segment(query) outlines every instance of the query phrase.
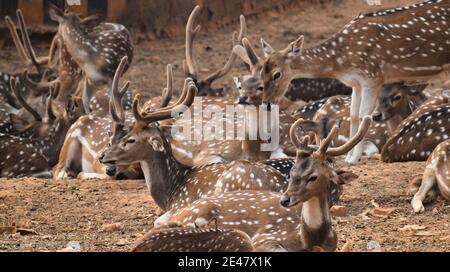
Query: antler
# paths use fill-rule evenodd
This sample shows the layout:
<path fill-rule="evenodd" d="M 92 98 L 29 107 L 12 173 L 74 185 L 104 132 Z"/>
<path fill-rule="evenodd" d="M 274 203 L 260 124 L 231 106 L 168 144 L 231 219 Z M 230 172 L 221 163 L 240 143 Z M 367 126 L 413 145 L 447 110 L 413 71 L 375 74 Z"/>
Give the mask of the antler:
<path fill-rule="evenodd" d="M 200 6 L 198 5 L 197 5 L 192 12 L 189 17 L 186 27 L 186 37 L 185 52 L 186 58 L 183 62 L 183 68 L 187 77 L 196 78 L 197 78 L 197 73 L 196 66 L 193 59 L 192 54 L 192 47 L 194 39 L 196 35 L 200 30 L 201 26 L 199 25 L 194 28 L 193 27 L 195 19 L 200 10 Z"/>
<path fill-rule="evenodd" d="M 25 109 L 31 114 L 32 114 L 35 120 L 40 122 L 42 119 L 40 115 L 26 102 L 20 91 L 20 85 L 19 81 L 12 77 L 10 80 L 10 86 L 14 93 L 17 99 L 24 109 Z"/>
<path fill-rule="evenodd" d="M 344 154 L 348 152 L 362 140 L 369 129 L 372 121 L 372 118 L 369 116 L 365 116 L 362 121 L 357 132 L 348 142 L 343 145 L 339 147 L 334 148 L 330 148 L 326 151 L 326 155 L 329 156 L 339 156 Z M 335 128 L 337 129 L 336 125 Z"/>
<path fill-rule="evenodd" d="M 160 108 L 162 108 L 167 107 L 167 106 L 172 98 L 173 94 L 173 75 L 172 66 L 169 64 L 168 63 L 166 72 L 167 74 L 167 81 L 166 88 L 163 89 L 161 104 Z"/>
<path fill-rule="evenodd" d="M 252 66 L 255 67 L 259 65 L 260 63 L 260 59 L 257 55 L 255 51 L 247 38 L 243 38 L 242 40 L 242 44 L 243 44 L 248 57 L 250 61 Z"/>
<path fill-rule="evenodd" d="M 46 81 L 48 78 L 48 70 L 45 70 L 42 77 L 40 82 L 36 82 L 29 78 L 27 69 L 22 73 L 21 78 L 21 80 L 24 85 L 37 96 L 43 95 L 44 94 L 48 92 L 55 84 L 59 82 L 58 78 L 52 81 L 48 82 Z"/>
<path fill-rule="evenodd" d="M 183 89 L 182 94 L 180 98 L 175 105 L 159 109 L 144 116 L 141 113 L 139 103 L 140 105 L 140 94 L 137 94 L 133 102 L 133 112 L 137 123 L 145 126 L 153 122 L 164 120 L 168 119 L 172 117 L 172 112 L 183 112 L 189 108 L 192 104 L 194 100 L 197 90 L 192 78 L 186 78 Z"/>
<path fill-rule="evenodd" d="M 57 96 L 57 92 L 59 92 L 60 83 L 59 85 L 59 83 L 57 84 L 51 88 L 48 96 L 46 100 L 46 118 L 45 118 L 47 122 L 57 119 L 53 111 L 52 104 L 52 100 Z"/>
<path fill-rule="evenodd" d="M 32 47 L 31 43 L 23 15 L 19 8 L 16 12 L 19 23 L 19 27 L 21 32 L 22 39 L 19 38 L 16 27 L 15 27 L 13 22 L 9 16 L 5 16 L 5 20 L 9 28 L 15 44 L 19 55 L 27 65 L 34 65 L 39 73 L 42 73 L 42 65 L 48 62 L 48 57 L 37 58 L 34 50 Z"/>
<path fill-rule="evenodd" d="M 226 75 L 230 70 L 236 59 L 236 54 L 232 51 L 228 60 L 224 66 L 224 67 L 215 72 L 209 76 L 204 81 L 210 84 L 214 81 Z M 233 32 L 233 47 L 242 43 L 243 38 L 246 36 L 246 21 L 244 16 L 240 14 L 240 30 L 239 35 L 237 32 Z"/>
<path fill-rule="evenodd" d="M 128 80 L 125 84 L 119 91 L 119 84 L 120 78 L 123 74 L 125 67 L 128 62 L 128 57 L 126 56 L 121 59 L 121 60 L 116 70 L 113 80 L 111 90 L 112 96 L 110 102 L 110 112 L 112 116 L 114 121 L 119 124 L 125 124 L 125 113 L 122 106 L 121 102 L 122 98 L 129 88 L 130 83 Z"/>
<path fill-rule="evenodd" d="M 305 120 L 301 118 L 301 119 L 298 120 L 291 126 L 290 131 L 290 137 L 291 141 L 297 150 L 297 152 L 299 152 L 302 154 L 310 155 L 313 151 L 317 149 L 317 147 L 311 146 L 308 145 L 309 141 L 309 136 L 307 135 L 299 139 L 297 135 L 297 130 Z"/>

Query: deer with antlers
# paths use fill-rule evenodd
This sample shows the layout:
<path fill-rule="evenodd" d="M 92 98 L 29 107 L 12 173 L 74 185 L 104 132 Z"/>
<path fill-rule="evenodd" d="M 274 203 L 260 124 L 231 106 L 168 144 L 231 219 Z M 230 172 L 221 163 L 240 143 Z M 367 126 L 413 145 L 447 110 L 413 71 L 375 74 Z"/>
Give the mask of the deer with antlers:
<path fill-rule="evenodd" d="M 371 119 L 368 115 L 363 121 L 356 135 L 341 147 L 328 148 L 338 129 L 336 125 L 328 136 L 319 147 L 308 145 L 309 136 L 305 136 L 301 141 L 296 135 L 297 127 L 301 124 L 301 120 L 294 123 L 291 129 L 291 136 L 293 143 L 297 148 L 297 154 L 295 164 L 291 169 L 288 188 L 283 194 L 265 191 L 253 191 L 249 190 L 227 193 L 198 200 L 181 209 L 176 209 L 155 221 L 155 225 L 176 222 L 188 226 L 205 226 L 211 219 L 216 218 L 218 228 L 233 228 L 243 231 L 249 235 L 255 248 L 264 251 L 308 251 L 318 246 L 325 250 L 333 251 L 336 249 L 337 239 L 331 225 L 331 216 L 329 212 L 329 201 L 332 190 L 337 185 L 342 184 L 356 177 L 355 176 L 335 169 L 331 161 L 332 157 L 344 154 L 353 148 L 364 136 L 370 126 Z"/>
<path fill-rule="evenodd" d="M 40 122 L 38 134 L 34 139 L 22 138 L 10 135 L 1 134 L 0 145 L 1 156 L 0 161 L 1 177 L 13 178 L 14 177 L 21 177 L 30 175 L 35 177 L 50 178 L 52 175 L 50 169 L 56 164 L 60 149 L 63 143 L 64 137 L 71 124 L 78 118 L 79 114 L 71 107 L 55 112 L 51 104 L 55 94 L 56 90 L 53 88 L 47 98 L 45 117 L 41 117 L 30 105 L 27 105 L 25 99 L 21 96 L 19 82 L 13 79 L 11 81 L 11 87 L 18 97 L 19 103 L 35 117 L 37 122 Z"/>
<path fill-rule="evenodd" d="M 361 117 L 372 113 L 375 107 L 377 97 L 381 90 L 383 84 L 402 81 L 426 80 L 443 72 L 450 62 L 450 44 L 446 38 L 446 26 L 449 16 L 448 9 L 450 5 L 449 1 L 431 0 L 401 8 L 382 10 L 360 15 L 326 41 L 311 48 L 303 49 L 304 36 L 299 38 L 282 51 L 274 51 L 270 45 L 264 42 L 264 49 L 267 58 L 264 63 L 261 76 L 264 82 L 264 104 L 277 103 L 287 90 L 291 80 L 295 78 L 334 78 L 353 88 L 351 114 L 351 128 L 350 135 L 355 135 Z M 361 144 L 347 155 L 347 163 L 353 164 L 357 163 L 362 152 Z"/>
<path fill-rule="evenodd" d="M 60 153 L 58 163 L 55 170 L 54 179 L 61 179 L 71 177 L 76 177 L 84 179 L 93 178 L 107 178 L 112 176 L 116 178 L 127 178 L 129 179 L 141 177 L 140 170 L 136 166 L 125 167 L 118 169 L 114 166 L 108 167 L 98 162 L 98 157 L 101 151 L 109 142 L 109 134 L 118 122 L 122 125 L 126 123 L 132 123 L 134 119 L 131 113 L 125 112 L 121 101 L 128 92 L 129 81 L 119 90 L 119 80 L 128 61 L 126 56 L 124 57 L 117 69 L 112 86 L 112 96 L 105 92 L 101 91 L 97 92 L 92 99 L 92 112 L 79 118 L 71 127 L 67 133 L 65 140 Z M 99 95 L 105 95 L 102 99 L 98 98 L 100 102 L 109 98 L 107 107 L 96 100 Z M 108 108 L 111 114 L 105 115 L 104 108 Z"/>
<path fill-rule="evenodd" d="M 416 213 L 422 213 L 425 209 L 423 205 L 427 197 L 431 195 L 431 199 L 439 194 L 449 201 L 450 199 L 450 178 L 449 174 L 450 168 L 450 140 L 446 140 L 439 144 L 430 155 L 427 161 L 425 170 L 422 177 L 420 177 L 412 181 L 412 192 L 415 193 L 411 202 L 413 209 Z"/>
<path fill-rule="evenodd" d="M 112 23 L 99 23 L 91 17 L 87 20 L 94 23 L 92 25 L 88 24 L 81 19 L 74 13 L 65 13 L 54 5 L 50 4 L 49 14 L 51 19 L 59 23 L 59 27 L 58 34 L 61 38 L 67 50 L 74 60 L 82 70 L 84 75 L 83 84 L 83 105 L 86 112 L 90 112 L 89 103 L 90 99 L 95 91 L 96 87 L 107 84 L 110 94 L 112 94 L 111 89 L 113 78 L 121 59 L 126 55 L 129 61 L 123 72 L 125 72 L 131 63 L 133 55 L 133 47 L 130 33 L 123 25 Z"/>
<path fill-rule="evenodd" d="M 244 232 L 234 229 L 221 229 L 217 228 L 216 220 L 214 219 L 209 222 L 205 228 L 191 227 L 187 227 L 180 224 L 172 223 L 160 228 L 153 229 L 138 240 L 132 247 L 131 252 L 251 252 L 255 250 L 249 236 Z"/>

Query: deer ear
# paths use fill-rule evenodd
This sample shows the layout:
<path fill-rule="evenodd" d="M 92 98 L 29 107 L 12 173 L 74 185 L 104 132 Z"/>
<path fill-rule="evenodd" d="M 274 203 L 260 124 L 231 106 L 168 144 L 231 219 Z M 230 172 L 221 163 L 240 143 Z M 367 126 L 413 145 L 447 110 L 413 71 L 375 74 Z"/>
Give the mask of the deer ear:
<path fill-rule="evenodd" d="M 249 57 L 244 47 L 240 45 L 235 45 L 233 49 L 234 54 L 235 54 L 243 60 L 246 64 L 250 66 L 252 65 Z"/>
<path fill-rule="evenodd" d="M 49 15 L 50 19 L 59 23 L 62 23 L 64 20 L 64 12 L 56 6 L 54 4 L 50 4 L 49 7 Z"/>
<path fill-rule="evenodd" d="M 155 151 L 160 152 L 164 151 L 164 146 L 161 138 L 157 137 L 151 137 L 148 141 L 149 143 Z"/>
<path fill-rule="evenodd" d="M 421 85 L 410 86 L 406 86 L 408 95 L 414 96 L 417 95 L 421 94 L 426 88 L 429 85 L 427 84 L 419 84 Z"/>
<path fill-rule="evenodd" d="M 270 54 L 274 52 L 274 50 L 269 43 L 267 43 L 262 37 L 261 39 L 261 44 L 265 58 L 267 58 Z"/>
<path fill-rule="evenodd" d="M 296 58 L 300 56 L 303 50 L 304 36 L 302 35 L 295 41 L 291 43 L 288 47 L 287 52 L 287 56 L 291 58 Z"/>

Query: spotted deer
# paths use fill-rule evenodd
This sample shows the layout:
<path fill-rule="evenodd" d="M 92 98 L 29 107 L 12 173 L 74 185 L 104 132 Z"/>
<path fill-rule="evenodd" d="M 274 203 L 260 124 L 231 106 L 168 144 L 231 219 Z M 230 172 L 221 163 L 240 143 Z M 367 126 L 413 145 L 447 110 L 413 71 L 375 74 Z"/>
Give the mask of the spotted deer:
<path fill-rule="evenodd" d="M 133 252 L 251 252 L 255 250 L 249 236 L 244 232 L 234 229 L 220 229 L 214 224 L 215 220 L 211 220 L 207 228 L 190 227 L 186 227 L 180 224 L 173 223 L 163 227 L 153 229 L 135 242 L 131 250 Z"/>
<path fill-rule="evenodd" d="M 381 161 L 386 162 L 424 161 L 425 161 L 438 144 L 446 140 L 450 137 L 450 105 L 447 103 L 430 106 L 423 108 L 419 108 L 400 124 L 386 143 L 381 152 Z"/>
<path fill-rule="evenodd" d="M 351 95 L 352 89 L 339 81 L 334 79 L 325 78 L 321 79 L 311 79 L 306 78 L 302 79 L 294 79 L 291 83 L 287 92 L 286 93 L 286 97 L 292 101 L 296 101 L 301 100 L 308 102 L 316 101 L 333 96 L 340 95 Z"/>
<path fill-rule="evenodd" d="M 0 163 L 1 177 L 14 178 L 28 176 L 47 178 L 51 178 L 51 168 L 56 164 L 61 147 L 66 133 L 70 126 L 78 117 L 76 111 L 72 112 L 73 108 L 59 109 L 59 111 L 54 111 L 52 105 L 53 95 L 55 91 L 53 88 L 47 98 L 45 115 L 42 117 L 27 104 L 22 96 L 19 100 L 23 107 L 30 111 L 41 124 L 39 128 L 39 134 L 34 138 L 22 138 L 10 135 L 0 134 Z M 20 97 L 19 82 L 13 79 L 11 81 L 11 87 L 19 97 Z"/>
<path fill-rule="evenodd" d="M 385 121 L 387 123 L 389 132 L 392 134 L 399 124 L 428 99 L 422 92 L 427 86 L 427 84 L 412 86 L 407 86 L 402 82 L 398 83 L 388 84 L 384 85 L 379 97 L 378 97 L 375 110 L 372 115 L 373 120 L 377 122 Z"/>
<path fill-rule="evenodd" d="M 83 84 L 83 105 L 86 112 L 90 112 L 89 103 L 90 99 L 98 86 L 107 85 L 111 95 L 112 81 L 117 68 L 121 60 L 124 56 L 128 57 L 128 62 L 123 72 L 127 70 L 132 61 L 133 53 L 133 48 L 131 36 L 128 30 L 122 25 L 114 23 L 99 23 L 91 18 L 94 23 L 93 26 L 85 23 L 74 13 L 65 13 L 54 5 L 50 3 L 49 8 L 49 14 L 51 19 L 59 23 L 59 27 L 58 34 L 61 38 L 68 52 L 81 69 L 84 75 Z"/>
<path fill-rule="evenodd" d="M 119 82 L 120 76 L 125 68 L 128 59 L 124 57 L 117 69 L 112 85 L 112 96 L 103 91 L 99 91 L 94 95 L 93 99 L 103 94 L 105 98 L 101 99 L 102 101 L 109 97 L 108 105 L 109 114 L 105 116 L 104 111 L 105 105 L 98 104 L 96 100 L 92 101 L 92 112 L 79 118 L 70 128 L 66 135 L 65 140 L 60 153 L 58 163 L 55 169 L 54 179 L 61 179 L 73 177 L 77 177 L 83 179 L 97 178 L 104 179 L 110 177 L 114 177 L 118 179 L 131 179 L 141 177 L 140 169 L 134 166 L 117 168 L 114 166 L 108 167 L 98 162 L 98 158 L 101 151 L 109 142 L 109 134 L 113 131 L 114 121 L 115 118 L 123 118 L 120 120 L 131 124 L 134 120 L 133 115 L 129 112 L 124 112 L 121 101 L 128 92 L 129 82 L 119 89 Z"/>
<path fill-rule="evenodd" d="M 326 41 L 316 46 L 307 49 L 303 49 L 304 36 L 301 36 L 282 51 L 274 51 L 270 45 L 265 43 L 264 50 L 266 54 L 266 58 L 262 72 L 262 78 L 264 82 L 264 104 L 277 103 L 287 90 L 291 80 L 295 78 L 335 78 L 347 85 L 352 87 L 351 128 L 350 135 L 354 135 L 357 130 L 361 117 L 372 113 L 375 107 L 376 99 L 381 90 L 383 84 L 402 81 L 426 80 L 443 72 L 450 62 L 450 44 L 446 27 L 449 15 L 448 10 L 450 2 L 441 0 L 432 0 L 399 8 L 382 10 L 365 14 L 361 14 Z M 362 152 L 361 143 L 351 152 L 347 156 L 346 162 L 352 164 L 357 163 Z"/>
<path fill-rule="evenodd" d="M 159 109 L 144 115 L 140 110 L 139 104 L 140 96 L 135 97 L 133 108 L 133 113 L 136 120 L 133 125 L 116 144 L 106 147 L 99 161 L 106 164 L 123 165 L 129 165 L 135 163 L 140 163 L 150 193 L 158 206 L 164 211 L 181 208 L 197 199 L 217 194 L 226 191 L 231 191 L 247 189 L 281 191 L 286 185 L 285 177 L 279 172 L 269 165 L 260 163 L 253 163 L 244 160 L 240 160 L 229 163 L 217 163 L 196 167 L 183 166 L 174 156 L 171 147 L 158 122 L 172 117 L 176 113 L 184 112 L 193 103 L 196 90 L 196 86 L 191 78 L 186 78 L 182 94 L 177 103 L 171 106 Z"/>
<path fill-rule="evenodd" d="M 326 250 L 334 251 L 337 243 L 336 235 L 331 227 L 331 216 L 329 212 L 329 200 L 333 188 L 356 177 L 348 173 L 336 170 L 330 161 L 332 157 L 344 154 L 362 140 L 370 125 L 370 117 L 365 117 L 357 134 L 344 145 L 334 148 L 328 148 L 331 141 L 335 136 L 338 130 L 336 126 L 320 147 L 307 145 L 308 135 L 300 141 L 295 133 L 300 121 L 295 122 L 291 129 L 291 135 L 294 145 L 298 148 L 295 164 L 291 169 L 288 190 L 283 194 L 275 192 L 246 190 L 235 192 L 227 192 L 220 195 L 200 199 L 181 209 L 176 209 L 155 221 L 155 225 L 177 222 L 187 226 L 204 226 L 213 218 L 217 218 L 217 227 L 222 228 L 234 228 L 245 232 L 250 236 L 254 247 L 263 251 L 311 251 L 315 246 L 319 246 Z"/>
<path fill-rule="evenodd" d="M 422 213 L 425 209 L 423 204 L 428 196 L 434 197 L 439 194 L 446 199 L 450 201 L 450 177 L 449 173 L 450 169 L 450 140 L 447 140 L 440 143 L 434 150 L 429 157 L 426 163 L 426 167 L 422 176 L 412 181 L 412 190 L 415 194 L 411 202 L 413 209 L 416 213 Z"/>
<path fill-rule="evenodd" d="M 204 79 L 200 79 L 198 70 L 193 55 L 193 44 L 196 36 L 202 27 L 199 25 L 194 28 L 195 20 L 201 9 L 201 8 L 198 4 L 192 12 L 189 17 L 186 27 L 185 56 L 186 59 L 183 62 L 184 75 L 193 79 L 198 89 L 197 96 L 224 96 L 226 92 L 226 88 L 212 88 L 212 84 L 217 80 L 225 76 L 230 70 L 236 59 L 236 55 L 232 51 L 225 65 L 220 69 L 209 75 Z M 232 38 L 233 46 L 240 44 L 243 38 L 246 34 L 246 23 L 245 18 L 242 14 L 240 17 L 240 32 L 234 32 Z"/>

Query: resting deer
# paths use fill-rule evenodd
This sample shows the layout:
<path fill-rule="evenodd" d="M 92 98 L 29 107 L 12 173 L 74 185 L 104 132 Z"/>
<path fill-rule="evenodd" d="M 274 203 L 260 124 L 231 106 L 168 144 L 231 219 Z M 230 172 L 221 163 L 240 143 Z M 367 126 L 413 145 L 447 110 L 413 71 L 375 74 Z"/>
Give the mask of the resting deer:
<path fill-rule="evenodd" d="M 375 110 L 372 116 L 374 121 L 379 122 L 385 121 L 388 125 L 388 129 L 391 134 L 395 131 L 399 124 L 428 99 L 426 97 L 422 92 L 427 86 L 427 84 L 412 86 L 407 86 L 402 82 L 398 83 L 388 84 L 384 85 L 379 97 L 378 97 Z"/>
<path fill-rule="evenodd" d="M 79 115 L 69 107 L 64 111 L 54 112 L 52 108 L 52 103 L 54 91 L 52 90 L 47 99 L 45 116 L 42 117 L 28 105 L 22 97 L 20 97 L 19 84 L 16 80 L 11 80 L 11 87 L 18 96 L 20 103 L 36 117 L 41 123 L 38 136 L 31 139 L 2 134 L 0 138 L 0 163 L 1 177 L 11 178 L 16 177 L 30 176 L 46 178 L 51 178 L 51 174 L 50 169 L 56 164 L 61 147 L 66 133 L 72 123 L 77 119 Z"/>
<path fill-rule="evenodd" d="M 131 252 L 251 252 L 255 250 L 248 235 L 241 231 L 233 229 L 220 229 L 213 225 L 216 220 L 212 220 L 208 224 L 207 228 L 188 227 L 178 224 L 170 224 L 161 228 L 157 228 L 153 229 L 138 240 L 132 247 Z"/>
<path fill-rule="evenodd" d="M 447 103 L 433 106 L 426 106 L 426 108 L 419 108 L 400 124 L 393 134 L 388 140 L 382 150 L 381 155 L 381 160 L 385 162 L 423 161 L 425 161 L 438 144 L 450 137 L 450 105 Z"/>
<path fill-rule="evenodd" d="M 423 176 L 413 181 L 413 191 L 415 194 L 411 202 L 413 208 L 416 213 L 420 213 L 425 210 L 423 203 L 428 195 L 435 196 L 439 194 L 443 196 L 445 199 L 450 200 L 450 178 L 449 174 L 450 168 L 450 140 L 446 140 L 439 144 L 434 150 L 428 158 Z"/>
<path fill-rule="evenodd" d="M 136 120 L 132 127 L 123 133 L 121 139 L 111 146 L 106 147 L 99 161 L 106 164 L 123 165 L 129 165 L 135 163 L 140 163 L 150 192 L 156 203 L 161 209 L 165 211 L 182 207 L 189 204 L 197 199 L 217 194 L 225 191 L 249 189 L 262 190 L 281 191 L 286 185 L 285 177 L 279 172 L 270 166 L 262 163 L 253 163 L 243 160 L 230 163 L 218 163 L 197 167 L 189 167 L 182 164 L 174 157 L 170 144 L 157 122 L 172 118 L 174 113 L 184 112 L 193 103 L 196 89 L 193 79 L 187 78 L 185 83 L 182 94 L 177 103 L 171 106 L 163 108 L 144 114 L 140 110 L 139 105 L 140 95 L 136 97 L 133 106 L 133 113 Z"/>
<path fill-rule="evenodd" d="M 121 60 L 124 56 L 128 57 L 129 62 L 123 71 L 124 73 L 132 62 L 133 52 L 133 47 L 130 33 L 123 25 L 112 23 L 100 23 L 90 17 L 90 21 L 94 22 L 93 26 L 85 23 L 75 13 L 65 13 L 54 5 L 50 4 L 49 14 L 51 19 L 59 23 L 59 28 L 58 33 L 63 41 L 65 47 L 74 60 L 82 70 L 84 74 L 83 85 L 83 105 L 86 112 L 90 112 L 89 102 L 94 92 L 96 87 L 107 84 L 110 94 L 111 92 L 112 81 L 117 68 Z"/>
<path fill-rule="evenodd" d="M 67 133 L 64 143 L 59 156 L 58 164 L 55 170 L 54 179 L 61 179 L 71 177 L 78 177 L 83 179 L 96 178 L 104 179 L 112 176 L 119 179 L 126 178 L 131 179 L 141 177 L 140 171 L 132 166 L 118 169 L 115 167 L 108 167 L 98 162 L 98 157 L 101 151 L 109 142 L 109 134 L 112 130 L 115 118 L 124 118 L 128 124 L 134 121 L 132 114 L 128 112 L 124 112 L 121 100 L 128 93 L 129 81 L 119 90 L 119 82 L 120 76 L 125 68 L 127 61 L 126 57 L 124 57 L 117 69 L 112 86 L 112 96 L 102 91 L 97 92 L 93 97 L 92 112 L 79 118 L 71 127 Z M 93 100 L 97 98 L 101 101 L 108 99 L 108 106 L 102 105 L 99 101 Z M 103 108 L 108 108 L 110 113 L 106 116 Z M 105 96 L 101 99 L 99 95 Z"/>
<path fill-rule="evenodd" d="M 335 78 L 347 85 L 352 87 L 351 128 L 350 135 L 355 135 L 361 117 L 372 113 L 383 84 L 402 81 L 426 80 L 443 72 L 450 62 L 450 43 L 446 38 L 447 23 L 449 14 L 450 2 L 433 0 L 400 8 L 383 10 L 370 13 L 362 14 L 350 22 L 328 40 L 312 48 L 303 49 L 304 36 L 300 37 L 285 49 L 281 51 L 274 51 L 270 45 L 265 43 L 264 49 L 266 56 L 262 72 L 262 78 L 264 82 L 264 94 L 263 103 L 268 104 L 273 103 L 277 104 L 284 95 L 291 81 L 295 78 Z M 357 163 L 362 152 L 361 143 L 347 157 L 346 162 L 352 164 Z"/>
<path fill-rule="evenodd" d="M 224 67 L 211 74 L 204 79 L 200 79 L 196 64 L 193 57 L 193 43 L 197 34 L 200 30 L 201 26 L 199 25 L 194 28 L 195 20 L 201 9 L 199 5 L 197 5 L 190 15 L 186 26 L 185 59 L 183 62 L 184 75 L 193 79 L 198 89 L 197 96 L 224 96 L 225 92 L 225 88 L 212 88 L 213 82 L 225 76 L 230 70 L 236 59 L 236 55 L 232 51 Z M 246 34 L 246 23 L 245 18 L 242 14 L 240 17 L 240 29 L 239 33 L 235 32 L 233 34 L 233 46 L 240 44 L 243 38 Z"/>
<path fill-rule="evenodd" d="M 356 177 L 344 172 L 336 170 L 330 161 L 331 157 L 342 155 L 347 152 L 362 140 L 370 125 L 370 117 L 365 117 L 356 135 L 344 145 L 336 148 L 328 148 L 331 141 L 335 136 L 338 130 L 335 126 L 331 133 L 322 143 L 319 148 L 307 145 L 308 137 L 300 141 L 295 133 L 300 121 L 295 122 L 291 129 L 291 136 L 293 143 L 298 148 L 295 164 L 291 169 L 288 190 L 283 194 L 273 192 L 244 190 L 246 191 L 230 192 L 198 200 L 181 209 L 176 209 L 155 221 L 156 225 L 163 223 L 178 222 L 184 225 L 193 226 L 204 226 L 213 218 L 217 218 L 217 227 L 222 228 L 234 228 L 245 232 L 251 237 L 254 247 L 263 250 L 303 251 L 312 250 L 316 245 L 331 251 L 335 250 L 337 241 L 336 236 L 331 227 L 331 216 L 329 212 L 329 199 L 334 187 Z M 280 202 L 286 208 L 279 206 Z"/>

